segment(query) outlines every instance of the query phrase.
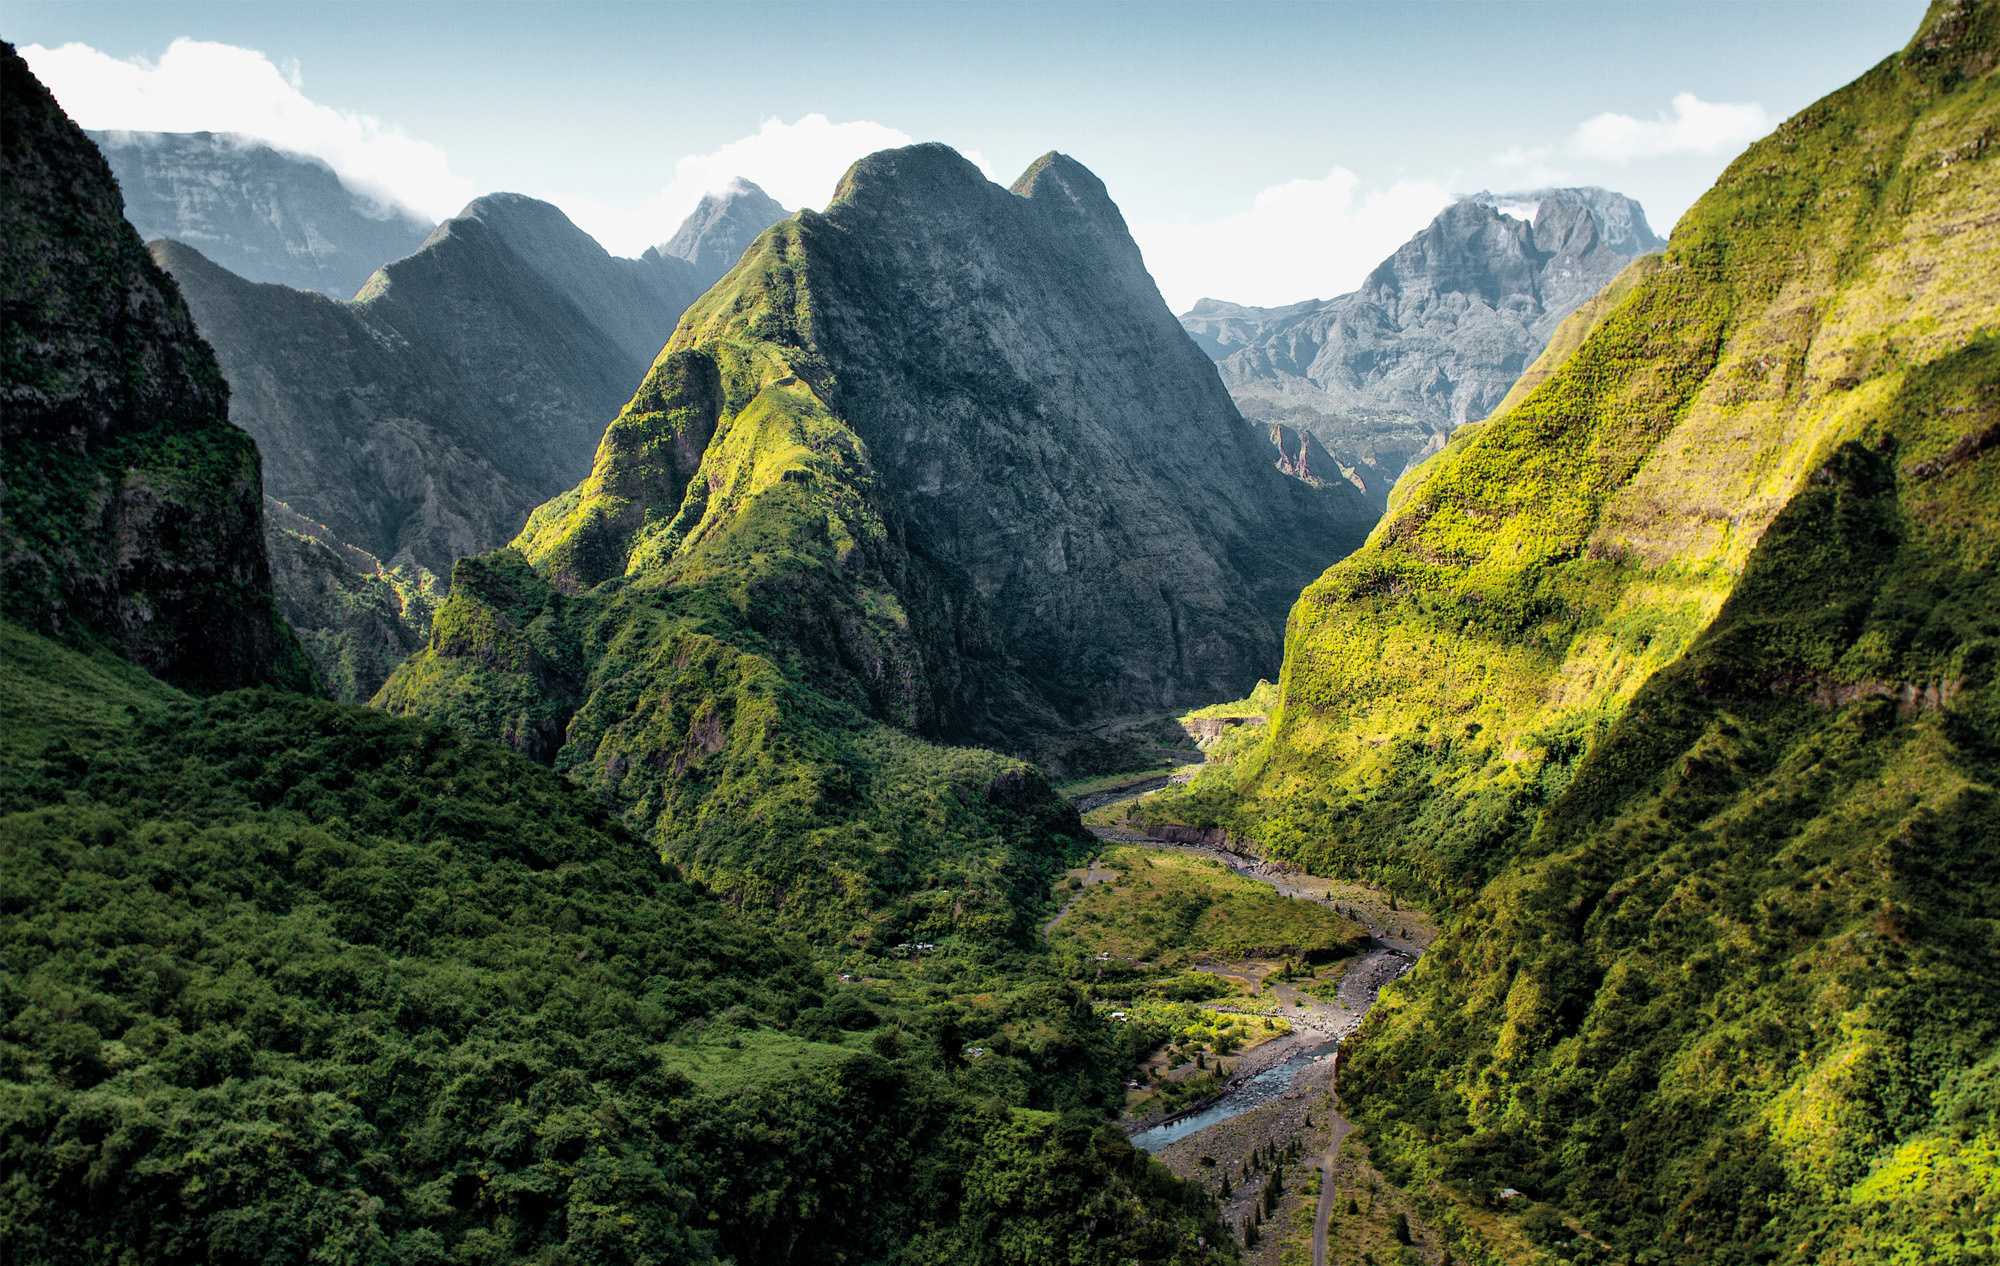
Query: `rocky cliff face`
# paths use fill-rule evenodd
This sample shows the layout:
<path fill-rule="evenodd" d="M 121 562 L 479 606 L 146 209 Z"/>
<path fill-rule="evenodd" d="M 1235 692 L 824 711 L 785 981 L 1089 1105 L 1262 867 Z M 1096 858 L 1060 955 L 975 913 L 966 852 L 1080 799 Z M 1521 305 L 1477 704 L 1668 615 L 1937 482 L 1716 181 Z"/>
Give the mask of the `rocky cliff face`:
<path fill-rule="evenodd" d="M 2000 1031 L 1983 1018 L 2000 1002 L 1993 791 L 2000 776 L 1996 547 L 2000 545 L 2000 150 L 2000 5 L 1939 2 L 1910 46 L 1750 147 L 1680 223 L 1663 258 L 1635 266 L 1573 323 L 1519 398 L 1404 478 L 1383 528 L 1303 595 L 1292 619 L 1279 724 L 1240 784 L 1210 782 L 1180 804 L 1189 827 L 1226 827 L 1327 872 L 1361 866 L 1449 913 L 1446 932 L 1352 1054 L 1341 1084 L 1392 1170 L 1476 1204 L 1504 1185 L 1548 1203 L 1543 1241 L 1568 1243 L 1578 1225 L 1615 1260 L 1828 1262 L 1951 1259 L 1973 1223 L 1960 1194 L 2000 1182 Z"/>
<path fill-rule="evenodd" d="M 299 647 L 274 610 L 263 543 L 258 452 L 250 436 L 229 423 L 227 386 L 172 280 L 156 268 L 122 213 L 117 183 L 90 139 L 67 118 L 12 48 L 0 44 L 0 128 L 7 176 L 0 186 L 0 429 L 5 465 L 0 470 L 0 609 L 8 618 L 57 637 L 108 640 L 135 663 L 173 684 L 205 692 L 268 682 L 310 690 L 310 673 Z"/>
<path fill-rule="evenodd" d="M 411 565 L 445 576 L 458 556 L 494 548 L 517 532 L 531 509 L 583 477 L 597 442 L 697 291 L 690 266 L 678 261 L 614 259 L 547 203 L 504 193 L 479 199 L 434 232 L 422 249 L 379 270 L 351 304 L 301 290 L 246 282 L 180 242 L 156 243 L 155 256 L 177 279 L 234 392 L 235 416 L 264 450 L 268 492 L 393 568 Z"/>
<path fill-rule="evenodd" d="M 1035 753 L 1054 765 L 1106 758 L 1088 724 L 1244 693 L 1275 660 L 1282 614 L 1299 585 L 1362 538 L 1373 515 L 1350 485 L 1312 488 L 1277 471 L 1267 437 L 1241 419 L 1208 362 L 1166 311 L 1104 186 L 1076 163 L 1052 154 L 1006 191 L 941 145 L 878 153 L 853 167 L 825 215 L 805 212 L 768 230 L 728 279 L 692 307 L 634 400 L 606 432 L 589 480 L 537 511 L 511 551 L 461 563 L 427 651 L 396 672 L 377 701 L 514 743 L 622 802 L 661 846 L 748 901 L 791 902 L 850 872 L 857 892 L 909 882 L 909 864 L 867 842 L 893 786 L 922 784 L 935 761 L 1004 761 L 988 753 L 931 747 L 911 736 Z M 986 781 L 989 804 L 1042 813 L 1040 782 L 997 763 Z M 803 864 L 800 839 L 824 840 L 819 868 Z"/>
<path fill-rule="evenodd" d="M 1560 321 L 1605 286 L 1634 256 L 1660 248 L 1636 202 L 1601 189 L 1555 189 L 1504 195 L 1482 194 L 1457 202 L 1375 270 L 1353 294 L 1266 310 L 1205 299 L 1180 320 L 1219 365 L 1225 382 L 1247 417 L 1308 430 L 1331 450 L 1340 468 L 1380 506 L 1406 466 L 1439 448 L 1454 427 L 1489 414 L 1547 343 Z"/>
<path fill-rule="evenodd" d="M 350 189 L 320 160 L 282 152 L 250 137 L 225 133 L 173 133 L 97 131 L 88 133 L 105 156 L 124 194 L 125 214 L 145 240 L 164 237 L 187 243 L 221 266 L 248 280 L 317 291 L 338 299 L 348 299 L 382 264 L 416 251 L 435 226 L 405 210 L 384 206 Z"/>
<path fill-rule="evenodd" d="M 648 252 L 685 261 L 692 266 L 704 290 L 735 266 L 751 243 L 767 228 L 790 215 L 784 207 L 753 182 L 737 178 L 720 192 L 706 194 L 671 239 Z"/>

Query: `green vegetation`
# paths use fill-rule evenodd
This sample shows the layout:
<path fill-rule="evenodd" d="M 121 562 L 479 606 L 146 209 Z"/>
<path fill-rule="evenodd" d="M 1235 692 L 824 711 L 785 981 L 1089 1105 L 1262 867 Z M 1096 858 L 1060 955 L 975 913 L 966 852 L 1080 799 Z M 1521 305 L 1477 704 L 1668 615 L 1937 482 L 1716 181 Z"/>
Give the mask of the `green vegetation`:
<path fill-rule="evenodd" d="M 1996 461 L 1995 259 L 2000 259 L 2000 178 L 1987 154 L 2000 117 L 2000 14 L 1992 4 L 1937 4 L 1911 47 L 1753 145 L 1676 229 L 1670 249 L 1588 316 L 1576 348 L 1501 415 L 1467 428 L 1405 483 L 1371 543 L 1308 590 L 1294 615 L 1273 738 L 1231 770 L 1154 797 L 1149 815 L 1244 834 L 1323 873 L 1367 873 L 1445 916 L 1444 937 L 1378 1008 L 1343 1072 L 1343 1091 L 1389 1174 L 1477 1206 L 1508 1185 L 1529 1195 L 1498 1208 L 1540 1251 L 1581 1262 L 1986 1261 L 2000 1232 L 1991 1202 L 1996 1106 L 1994 813 Z M 1479 1262 L 1500 1251 L 1469 1230 L 1453 1251 Z"/>
<path fill-rule="evenodd" d="M 1202 956 L 1229 959 L 1276 956 L 1322 959 L 1346 954 L 1366 938 L 1365 929 L 1313 902 L 1296 901 L 1275 894 L 1267 885 L 1236 875 L 1220 862 L 1169 850 L 1120 845 L 1107 850 L 1105 863 L 1118 878 L 1087 887 L 1049 937 L 1056 949 L 1075 947 L 1168 966 Z"/>
<path fill-rule="evenodd" d="M 428 725 L 296 696 L 240 692 L 201 702 L 21 630 L 0 626 L 0 683 L 15 723 L 0 798 L 0 1151 L 6 1196 L 0 1230 L 15 1261 L 659 1261 L 759 1260 L 780 1243 L 812 1261 L 1226 1261 L 1211 1201 L 1095 1125 L 1116 1101 L 1127 1034 L 1055 982 L 967 1008 L 828 984 L 818 968 L 677 878 L 601 802 L 515 755 Z M 84 691 L 97 702 L 72 724 L 72 703 Z M 967 1060 L 968 1038 L 991 1050 Z"/>
<path fill-rule="evenodd" d="M 280 612 L 298 637 L 325 693 L 341 702 L 364 702 L 374 695 L 396 666 L 427 643 L 435 611 L 445 598 L 439 578 L 413 563 L 387 569 L 367 553 L 296 530 L 288 523 L 271 523 L 266 532 Z M 299 526 L 320 527 L 294 515 Z"/>

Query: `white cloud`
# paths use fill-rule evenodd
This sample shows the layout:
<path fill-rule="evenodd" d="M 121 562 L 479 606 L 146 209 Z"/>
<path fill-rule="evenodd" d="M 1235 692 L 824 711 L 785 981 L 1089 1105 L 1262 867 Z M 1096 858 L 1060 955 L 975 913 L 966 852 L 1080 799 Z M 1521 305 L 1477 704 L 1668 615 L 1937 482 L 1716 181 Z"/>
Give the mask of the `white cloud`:
<path fill-rule="evenodd" d="M 1760 103 L 1709 103 L 1686 91 L 1673 97 L 1672 110 L 1649 122 L 1607 111 L 1579 124 L 1565 148 L 1574 156 L 1618 163 L 1677 154 L 1715 155 L 1733 151 L 1768 133 L 1774 125 Z"/>
<path fill-rule="evenodd" d="M 897 129 L 869 121 L 835 123 L 815 112 L 788 124 L 778 119 L 767 119 L 756 132 L 710 152 L 677 160 L 673 180 L 636 210 L 566 194 L 545 194 L 613 253 L 634 255 L 669 238 L 705 193 L 720 191 L 737 176 L 752 181 L 789 209 L 822 208 L 831 199 L 839 180 L 853 162 L 875 151 L 912 144 L 912 137 Z M 965 154 L 991 179 L 991 168 L 975 150 Z"/>
<path fill-rule="evenodd" d="M 20 53 L 73 119 L 85 128 L 175 132 L 200 131 L 237 132 L 260 138 L 276 148 L 321 158 L 351 187 L 380 202 L 400 204 L 432 219 L 446 219 L 474 195 L 470 183 L 452 173 L 443 151 L 373 117 L 318 104 L 304 95 L 298 64 L 289 58 L 283 71 L 256 49 L 177 38 L 155 64 L 140 58 L 125 62 L 77 42 L 51 49 L 29 44 Z"/>
<path fill-rule="evenodd" d="M 1402 181 L 1389 188 L 1363 192 L 1359 177 L 1342 167 L 1321 180 L 1300 179 L 1263 190 L 1249 209 L 1210 223 L 1147 223 L 1133 227 L 1149 268 L 1172 310 L 1182 313 L 1201 297 L 1210 297 L 1257 306 L 1277 306 L 1312 298 L 1326 298 L 1355 289 L 1368 272 L 1418 231 L 1454 198 L 1443 186 L 1427 181 Z"/>

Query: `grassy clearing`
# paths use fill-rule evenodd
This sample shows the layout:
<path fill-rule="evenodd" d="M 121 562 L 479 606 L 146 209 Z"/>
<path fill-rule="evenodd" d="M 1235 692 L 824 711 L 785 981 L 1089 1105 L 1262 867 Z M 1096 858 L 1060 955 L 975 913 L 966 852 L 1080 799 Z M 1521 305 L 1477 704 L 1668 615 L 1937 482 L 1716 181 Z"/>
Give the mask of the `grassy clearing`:
<path fill-rule="evenodd" d="M 1107 851 L 1106 862 L 1118 879 L 1086 888 L 1066 918 L 1051 932 L 1051 944 L 1166 965 L 1208 956 L 1230 959 L 1271 956 L 1323 959 L 1344 956 L 1366 937 L 1365 928 L 1314 903 L 1281 898 L 1263 884 L 1237 875 L 1218 862 L 1172 851 L 1134 846 L 1116 846 Z"/>

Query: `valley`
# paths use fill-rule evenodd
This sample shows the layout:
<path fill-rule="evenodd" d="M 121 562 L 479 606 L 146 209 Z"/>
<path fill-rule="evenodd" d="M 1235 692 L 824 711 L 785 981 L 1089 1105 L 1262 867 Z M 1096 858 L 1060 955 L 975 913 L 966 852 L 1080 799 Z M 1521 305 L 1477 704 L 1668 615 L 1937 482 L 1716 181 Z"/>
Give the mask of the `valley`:
<path fill-rule="evenodd" d="M 2000 166 L 2000 0 L 1936 0 L 1904 48 L 1753 140 L 1662 239 L 1630 196 L 1585 184 L 1458 196 L 1348 294 L 1267 308 L 1206 298 L 1176 318 L 1110 188 L 1083 162 L 1050 150 L 1003 186 L 977 151 L 899 142 L 853 161 L 824 200 L 793 212 L 747 178 L 715 178 L 670 238 L 615 256 L 549 200 L 487 192 L 441 222 L 375 201 L 326 164 L 235 133 L 85 131 L 14 49 L 0 42 L 0 576 L 0 1259 L 10 1263 L 1013 1266 L 1980 1266 L 2000 1247 Z"/>

